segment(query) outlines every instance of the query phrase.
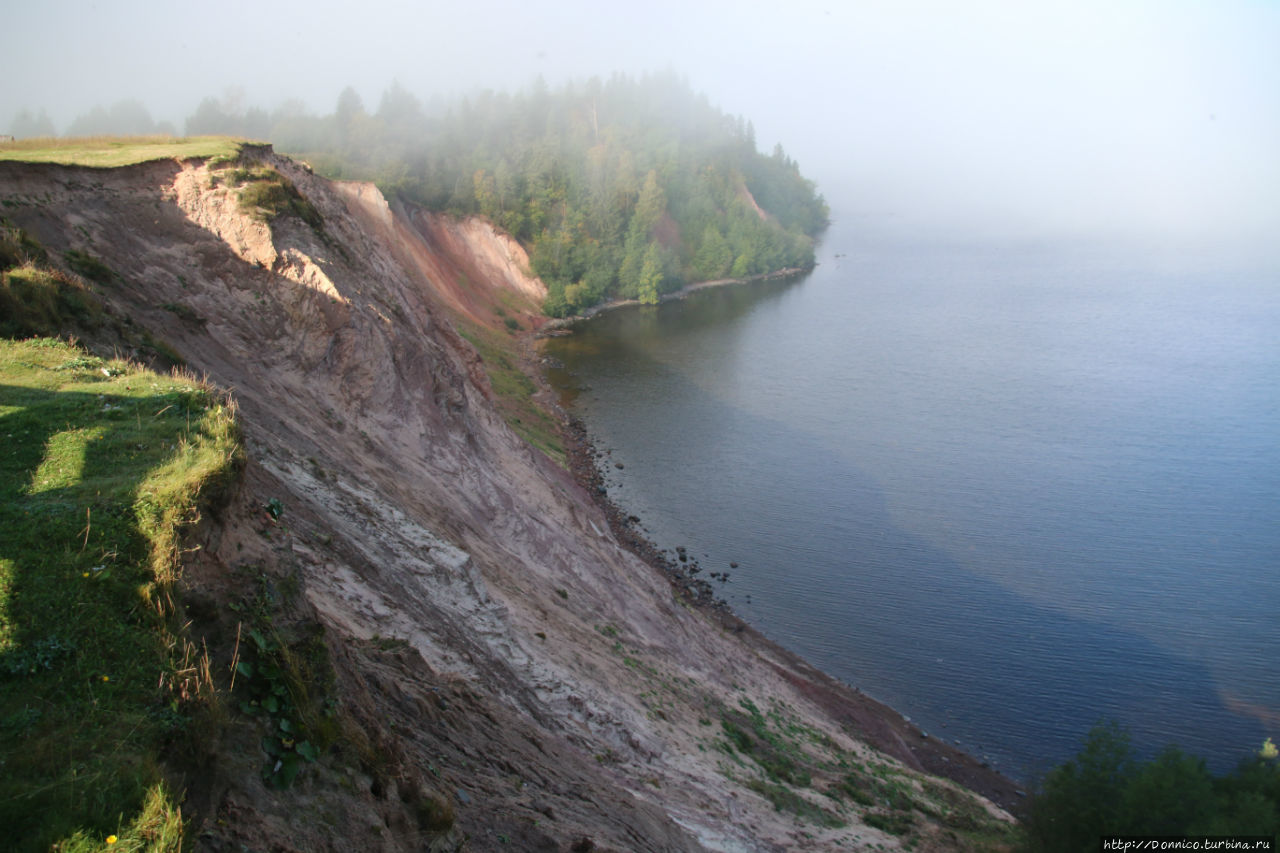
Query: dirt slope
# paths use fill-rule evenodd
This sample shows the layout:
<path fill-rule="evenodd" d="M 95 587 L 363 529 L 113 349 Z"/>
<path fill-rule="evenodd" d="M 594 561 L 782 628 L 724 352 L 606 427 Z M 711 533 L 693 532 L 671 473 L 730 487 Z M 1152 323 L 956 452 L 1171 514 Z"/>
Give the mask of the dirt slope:
<path fill-rule="evenodd" d="M 745 850 L 893 848 L 910 838 L 917 849 L 956 849 L 999 808 L 908 768 L 965 769 L 975 783 L 1002 785 L 962 755 L 928 746 L 918 731 L 733 624 L 686 605 L 662 575 L 620 545 L 604 513 L 574 479 L 519 440 L 496 413 L 478 355 L 451 327 L 450 311 L 494 326 L 495 303 L 530 327 L 542 295 L 516 245 L 481 221 L 457 222 L 391 207 L 371 185 L 330 183 L 265 149 L 245 154 L 285 175 L 321 215 L 319 228 L 285 213 L 266 223 L 240 210 L 234 189 L 213 180 L 208 163 L 167 161 L 111 170 L 0 163 L 2 213 L 55 251 L 83 250 L 104 261 L 120 278 L 95 287 L 112 309 L 172 344 L 191 366 L 236 393 L 251 460 L 234 504 L 206 524 L 186 575 L 193 622 L 225 664 L 244 616 L 229 605 L 266 596 L 283 625 L 317 624 L 344 724 L 342 742 L 284 792 L 263 787 L 254 719 L 232 719 L 217 746 L 181 765 L 201 849 L 351 849 Z M 272 498 L 285 509 L 278 521 L 262 511 Z M 874 750 L 854 735 L 869 737 L 898 758 Z M 842 780 L 863 796 L 840 794 Z"/>

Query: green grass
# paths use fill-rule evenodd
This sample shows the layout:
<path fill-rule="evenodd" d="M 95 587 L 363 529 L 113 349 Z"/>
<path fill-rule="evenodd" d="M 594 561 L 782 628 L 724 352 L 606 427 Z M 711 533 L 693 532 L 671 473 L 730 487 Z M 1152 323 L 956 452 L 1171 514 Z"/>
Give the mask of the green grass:
<path fill-rule="evenodd" d="M 42 138 L 0 143 L 0 160 L 100 167 L 116 167 L 157 160 L 222 157 L 231 158 L 237 155 L 244 140 L 227 137 L 209 136 L 183 138 L 163 136 L 123 137 L 100 136 L 75 138 Z"/>
<path fill-rule="evenodd" d="M 119 849 L 177 849 L 158 840 L 181 831 L 176 804 L 161 786 L 160 758 L 167 745 L 181 740 L 213 695 L 207 672 L 179 627 L 172 598 L 182 528 L 196 519 L 200 505 L 234 478 L 241 452 L 232 404 L 190 378 L 162 376 L 122 362 L 102 360 L 64 342 L 38 337 L 24 341 L 0 340 L 0 736 L 0 826 L 6 827 L 5 849 L 43 851 L 63 839 L 69 849 L 98 848 L 109 833 L 120 836 Z"/>

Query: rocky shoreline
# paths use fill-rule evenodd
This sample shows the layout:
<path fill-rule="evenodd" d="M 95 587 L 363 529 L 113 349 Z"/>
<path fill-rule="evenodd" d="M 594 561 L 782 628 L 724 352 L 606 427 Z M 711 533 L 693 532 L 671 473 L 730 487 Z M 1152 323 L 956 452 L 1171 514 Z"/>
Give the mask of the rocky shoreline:
<path fill-rule="evenodd" d="M 611 529 L 617 540 L 648 564 L 664 574 L 671 583 L 691 604 L 721 613 L 730 614 L 731 610 L 727 602 L 716 597 L 714 588 L 710 582 L 698 576 L 702 570 L 695 558 L 689 558 L 682 547 L 677 549 L 677 559 L 672 560 L 668 554 L 637 530 L 638 518 L 627 514 L 608 497 L 605 481 L 598 462 L 604 455 L 597 450 L 584 424 L 575 417 L 567 416 L 566 433 L 566 460 L 575 479 L 589 492 L 608 520 Z"/>
<path fill-rule="evenodd" d="M 736 615 L 726 601 L 716 596 L 712 583 L 700 577 L 698 562 L 678 547 L 675 560 L 637 529 L 637 521 L 609 498 L 600 462 L 606 455 L 597 449 L 586 426 L 579 419 L 561 410 L 567 467 L 603 511 L 617 540 L 667 579 L 690 605 L 700 608 L 727 631 L 735 634 L 804 694 L 827 711 L 857 737 L 912 768 L 946 778 L 985 797 L 1014 815 L 1022 815 L 1027 793 L 1016 783 L 977 757 L 929 735 L 897 711 L 820 670 L 768 638 Z"/>

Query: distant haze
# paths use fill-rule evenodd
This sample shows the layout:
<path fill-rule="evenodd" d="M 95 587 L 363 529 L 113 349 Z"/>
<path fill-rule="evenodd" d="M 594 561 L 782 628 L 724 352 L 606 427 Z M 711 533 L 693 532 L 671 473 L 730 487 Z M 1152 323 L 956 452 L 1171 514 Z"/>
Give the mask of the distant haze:
<path fill-rule="evenodd" d="M 723 109 L 753 120 L 762 150 L 779 141 L 832 200 L 834 213 L 914 226 L 975 228 L 990 233 L 1141 237 L 1172 243 L 1221 240 L 1275 254 L 1280 219 L 1280 4 L 1263 0 L 1066 2 L 794 2 L 769 6 L 724 2 L 652 2 L 616 9 L 608 3 L 561 0 L 553 3 L 227 2 L 214 7 L 124 0 L 91 2 L 18 3 L 6 11 L 8 84 L 0 90 L 0 129 L 22 110 L 46 111 L 60 133 L 89 111 L 132 98 L 179 130 L 202 98 L 233 96 L 268 111 L 295 97 L 314 113 L 330 113 L 343 87 L 354 86 L 371 110 L 393 80 L 424 98 L 526 87 L 539 73 L 553 86 L 564 80 L 675 69 Z"/>

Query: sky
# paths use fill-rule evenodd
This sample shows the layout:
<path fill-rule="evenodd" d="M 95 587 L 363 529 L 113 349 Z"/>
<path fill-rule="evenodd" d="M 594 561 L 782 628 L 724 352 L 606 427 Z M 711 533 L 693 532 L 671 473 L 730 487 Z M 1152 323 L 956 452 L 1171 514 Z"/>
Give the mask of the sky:
<path fill-rule="evenodd" d="M 241 91 L 247 104 L 270 109 L 298 97 L 314 112 L 330 113 L 342 88 L 353 85 L 371 109 L 394 80 L 420 96 L 464 94 L 486 88 L 515 91 L 541 75 L 551 84 L 615 72 L 678 71 L 723 110 L 751 118 L 764 151 L 779 141 L 832 202 L 836 213 L 925 225 L 1026 233 L 1142 235 L 1168 241 L 1229 240 L 1265 249 L 1280 242 L 1280 2 L 1276 0 L 954 0 L 790 0 L 785 4 L 688 0 L 619 4 L 590 0 L 348 3 L 226 0 L 216 6 L 183 2 L 42 0 L 6 10 L 6 85 L 0 89 L 0 130 L 20 109 L 47 110 L 59 130 L 94 107 L 133 97 L 179 128 L 201 99 Z"/>

